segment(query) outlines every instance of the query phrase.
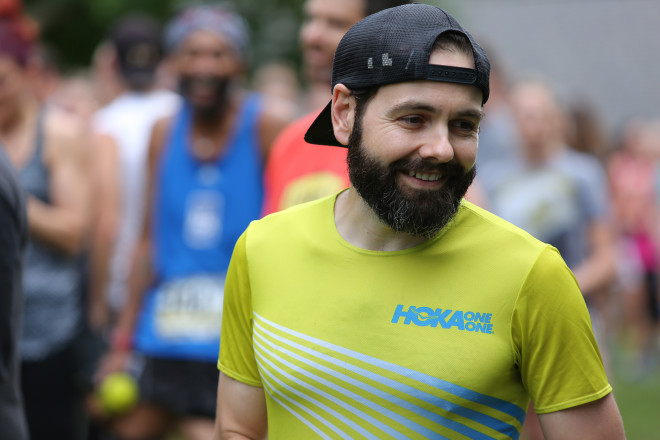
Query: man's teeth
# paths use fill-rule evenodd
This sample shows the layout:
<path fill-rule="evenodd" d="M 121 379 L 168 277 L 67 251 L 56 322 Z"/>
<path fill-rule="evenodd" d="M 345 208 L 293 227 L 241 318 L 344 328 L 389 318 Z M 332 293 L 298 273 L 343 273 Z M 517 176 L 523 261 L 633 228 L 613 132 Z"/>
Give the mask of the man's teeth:
<path fill-rule="evenodd" d="M 421 180 L 428 181 L 436 181 L 442 178 L 442 174 L 416 173 L 418 172 L 413 171 L 409 171 L 409 176 L 414 177 Z"/>

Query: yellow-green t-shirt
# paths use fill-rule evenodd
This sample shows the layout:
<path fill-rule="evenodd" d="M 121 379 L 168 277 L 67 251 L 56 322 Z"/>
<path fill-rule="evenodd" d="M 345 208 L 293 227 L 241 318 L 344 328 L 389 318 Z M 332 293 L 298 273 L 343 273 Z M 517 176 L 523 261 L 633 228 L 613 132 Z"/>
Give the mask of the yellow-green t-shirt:
<path fill-rule="evenodd" d="M 464 201 L 455 219 L 435 239 L 404 251 L 382 252 L 360 249 L 343 240 L 335 228 L 333 211 L 336 195 L 266 217 L 251 224 L 236 245 L 226 281 L 219 368 L 225 374 L 241 382 L 266 389 L 269 439 L 518 439 L 530 395 L 538 413 L 553 412 L 596 400 L 611 392 L 591 328 L 590 319 L 577 283 L 556 250 L 491 214 Z"/>

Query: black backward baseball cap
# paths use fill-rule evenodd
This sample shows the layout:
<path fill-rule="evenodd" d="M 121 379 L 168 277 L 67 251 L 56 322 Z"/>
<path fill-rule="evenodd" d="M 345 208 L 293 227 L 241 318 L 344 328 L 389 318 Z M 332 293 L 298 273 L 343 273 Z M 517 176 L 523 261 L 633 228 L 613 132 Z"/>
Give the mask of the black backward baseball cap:
<path fill-rule="evenodd" d="M 113 28 L 110 34 L 110 40 L 117 52 L 118 64 L 122 75 L 132 87 L 149 87 L 155 78 L 155 73 L 162 56 L 161 39 L 161 32 L 158 23 L 149 16 L 136 14 L 122 18 Z"/>
<path fill-rule="evenodd" d="M 394 83 L 420 80 L 428 80 L 473 85 L 482 91 L 482 104 L 487 101 L 489 94 L 489 80 L 490 64 L 486 53 L 453 16 L 438 7 L 422 4 L 407 4 L 378 12 L 365 18 L 350 28 L 339 43 L 334 57 L 332 77 L 332 90 L 338 84 L 344 84 L 348 89 L 355 90 Z M 430 65 L 429 60 L 434 43 L 439 36 L 448 31 L 456 31 L 466 36 L 472 47 L 475 69 L 468 69 L 450 66 Z M 335 139 L 331 117 L 331 101 L 322 111 L 309 128 L 304 137 L 305 141 L 311 144 L 346 147 Z"/>

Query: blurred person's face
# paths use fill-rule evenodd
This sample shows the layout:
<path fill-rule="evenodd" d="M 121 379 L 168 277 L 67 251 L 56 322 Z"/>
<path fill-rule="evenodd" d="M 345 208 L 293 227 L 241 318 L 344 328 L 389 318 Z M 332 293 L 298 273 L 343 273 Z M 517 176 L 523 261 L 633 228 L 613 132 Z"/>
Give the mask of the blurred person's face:
<path fill-rule="evenodd" d="M 181 44 L 176 52 L 180 91 L 198 113 L 216 117 L 223 109 L 227 101 L 230 87 L 233 80 L 241 74 L 243 66 L 240 58 L 230 43 L 223 37 L 207 31 L 197 31 L 190 34 Z"/>
<path fill-rule="evenodd" d="M 304 7 L 305 18 L 300 31 L 300 38 L 303 54 L 304 71 L 307 79 L 313 83 L 324 83 L 329 85 L 331 83 L 332 65 L 335 51 L 341 39 L 351 26 L 364 18 L 365 0 L 306 0 Z"/>
<path fill-rule="evenodd" d="M 656 124 L 646 121 L 635 121 L 626 128 L 626 146 L 632 153 L 640 157 L 656 159 L 660 153 L 660 145 L 659 136 L 660 132 Z"/>
<path fill-rule="evenodd" d="M 101 105 L 104 105 L 108 103 L 121 93 L 121 88 L 119 76 L 116 67 L 117 63 L 115 50 L 108 42 L 103 42 L 96 48 L 92 58 L 92 69 L 94 81 L 94 86 Z"/>
<path fill-rule="evenodd" d="M 545 159 L 551 153 L 549 149 L 557 145 L 562 136 L 561 114 L 558 105 L 548 90 L 538 84 L 526 84 L 516 88 L 511 94 L 511 103 L 517 125 L 521 143 L 525 154 L 531 159 Z"/>
<path fill-rule="evenodd" d="M 20 104 L 20 97 L 23 92 L 25 80 L 25 69 L 20 66 L 14 59 L 6 56 L 0 55 L 0 126 L 8 123 L 16 117 Z"/>
<path fill-rule="evenodd" d="M 413 81 L 382 86 L 367 105 L 362 116 L 355 118 L 349 140 L 348 162 L 351 184 L 379 218 L 393 230 L 418 236 L 431 237 L 444 227 L 456 214 L 461 200 L 474 178 L 479 126 L 482 116 L 482 92 L 473 86 L 431 81 Z M 437 51 L 432 54 L 430 63 L 474 69 L 473 57 L 457 52 Z"/>

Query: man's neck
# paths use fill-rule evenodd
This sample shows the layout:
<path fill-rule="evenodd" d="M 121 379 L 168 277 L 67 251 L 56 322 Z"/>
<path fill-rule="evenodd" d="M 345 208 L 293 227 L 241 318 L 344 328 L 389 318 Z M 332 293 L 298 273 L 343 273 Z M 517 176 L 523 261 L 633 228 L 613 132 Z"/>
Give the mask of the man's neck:
<path fill-rule="evenodd" d="M 144 95 L 146 95 L 156 90 L 153 86 L 139 88 L 133 87 L 127 86 L 129 85 L 124 84 L 121 91 L 122 94 Z"/>
<path fill-rule="evenodd" d="M 203 111 L 193 108 L 192 117 L 192 122 L 194 127 L 203 132 L 214 133 L 223 132 L 232 121 L 241 101 L 241 94 L 238 92 L 230 92 L 222 102 L 218 104 L 216 108 Z"/>
<path fill-rule="evenodd" d="M 330 84 L 322 83 L 317 83 L 313 84 L 310 84 L 306 95 L 306 105 L 310 111 L 318 111 L 318 109 L 325 107 L 332 98 L 330 91 Z"/>
<path fill-rule="evenodd" d="M 546 163 L 558 154 L 565 148 L 563 143 L 558 140 L 549 140 L 545 143 L 533 146 L 527 146 L 524 151 L 526 151 L 524 155 L 527 162 L 533 165 L 541 165 Z"/>
<path fill-rule="evenodd" d="M 350 188 L 338 196 L 335 204 L 334 213 L 335 224 L 338 232 L 344 240 L 357 247 L 364 249 L 378 251 L 397 251 L 407 249 L 428 241 L 428 239 L 410 234 L 395 231 L 383 223 L 360 196 L 354 188 Z"/>
<path fill-rule="evenodd" d="M 22 168 L 27 162 L 32 155 L 34 148 L 34 140 L 36 123 L 39 109 L 39 103 L 36 98 L 26 97 L 20 104 L 12 116 L 5 121 L 0 127 L 0 148 L 4 148 L 16 168 Z"/>
<path fill-rule="evenodd" d="M 0 127 L 0 136 L 5 137 L 11 137 L 17 132 L 22 132 L 26 126 L 31 124 L 38 110 L 39 106 L 37 99 L 31 96 L 22 96 L 20 99 L 21 101 L 17 107 L 16 112 L 3 123 Z"/>
<path fill-rule="evenodd" d="M 227 141 L 232 131 L 240 104 L 240 97 L 237 95 L 232 95 L 222 110 L 216 114 L 200 114 L 193 111 L 192 122 L 191 140 L 193 149 L 193 154 L 200 159 L 205 160 L 214 160 L 218 158 L 224 150 Z"/>

